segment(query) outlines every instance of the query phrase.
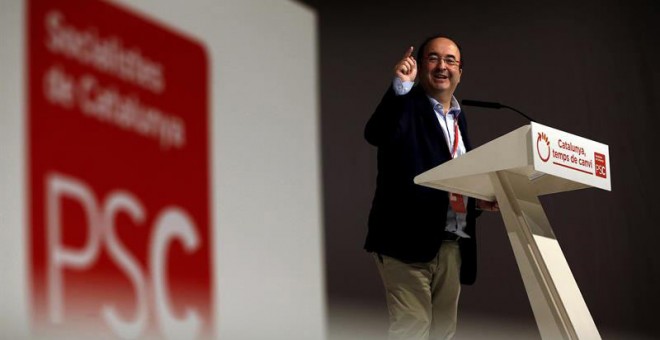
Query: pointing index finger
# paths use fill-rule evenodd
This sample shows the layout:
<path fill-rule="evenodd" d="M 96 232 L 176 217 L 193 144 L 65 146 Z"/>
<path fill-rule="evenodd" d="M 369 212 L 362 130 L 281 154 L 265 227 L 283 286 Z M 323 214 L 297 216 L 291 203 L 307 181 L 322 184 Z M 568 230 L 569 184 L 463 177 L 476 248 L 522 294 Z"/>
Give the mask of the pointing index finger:
<path fill-rule="evenodd" d="M 414 49 L 413 45 L 412 47 L 411 45 L 407 50 L 404 56 L 404 58 L 412 57 L 411 56 Z"/>

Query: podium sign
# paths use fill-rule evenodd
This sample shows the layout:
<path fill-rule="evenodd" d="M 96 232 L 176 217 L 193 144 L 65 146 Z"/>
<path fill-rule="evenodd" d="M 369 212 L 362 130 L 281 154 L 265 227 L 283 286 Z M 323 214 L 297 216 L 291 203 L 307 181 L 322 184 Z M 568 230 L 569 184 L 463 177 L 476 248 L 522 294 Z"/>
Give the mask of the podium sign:
<path fill-rule="evenodd" d="M 607 145 L 600 143 L 537 123 L 531 123 L 531 130 L 533 163 L 536 171 L 552 175 L 606 190 L 611 191 L 611 177 L 609 173 L 609 149 Z"/>

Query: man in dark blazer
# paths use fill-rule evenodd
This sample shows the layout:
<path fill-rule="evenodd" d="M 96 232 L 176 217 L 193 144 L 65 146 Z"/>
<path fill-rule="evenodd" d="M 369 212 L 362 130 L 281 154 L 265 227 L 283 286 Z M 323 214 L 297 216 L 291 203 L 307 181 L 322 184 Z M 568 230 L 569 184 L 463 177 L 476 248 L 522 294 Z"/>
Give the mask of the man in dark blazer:
<path fill-rule="evenodd" d="M 377 186 L 369 218 L 369 226 L 365 249 L 373 254 L 385 287 L 390 319 L 389 339 L 444 339 L 453 337 L 456 327 L 457 306 L 461 283 L 472 284 L 476 277 L 476 229 L 477 205 L 482 210 L 497 210 L 496 203 L 486 202 L 416 185 L 412 182 L 415 176 L 463 154 L 472 148 L 469 139 L 466 118 L 453 94 L 461 79 L 463 63 L 459 46 L 450 39 L 442 36 L 435 36 L 426 40 L 418 50 L 416 59 L 412 57 L 413 47 L 409 48 L 403 58 L 394 67 L 394 81 L 365 127 L 365 139 L 378 148 L 378 169 Z"/>

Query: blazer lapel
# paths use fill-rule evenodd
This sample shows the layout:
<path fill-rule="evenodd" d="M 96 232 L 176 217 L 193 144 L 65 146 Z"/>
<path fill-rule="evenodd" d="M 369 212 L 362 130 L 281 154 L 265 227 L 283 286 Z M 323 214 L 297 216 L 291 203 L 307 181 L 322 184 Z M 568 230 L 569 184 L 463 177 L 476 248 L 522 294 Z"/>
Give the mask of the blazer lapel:
<path fill-rule="evenodd" d="M 466 149 L 466 152 L 470 151 L 472 148 L 466 128 L 466 121 L 464 113 L 462 110 L 459 116 L 459 128 L 464 145 Z"/>
<path fill-rule="evenodd" d="M 418 87 L 416 105 L 416 110 L 421 113 L 422 127 L 425 132 L 427 147 L 431 150 L 433 155 L 440 155 L 445 159 L 450 159 L 451 157 L 448 145 L 447 144 L 444 132 L 443 132 L 434 110 L 429 99 L 421 88 Z"/>

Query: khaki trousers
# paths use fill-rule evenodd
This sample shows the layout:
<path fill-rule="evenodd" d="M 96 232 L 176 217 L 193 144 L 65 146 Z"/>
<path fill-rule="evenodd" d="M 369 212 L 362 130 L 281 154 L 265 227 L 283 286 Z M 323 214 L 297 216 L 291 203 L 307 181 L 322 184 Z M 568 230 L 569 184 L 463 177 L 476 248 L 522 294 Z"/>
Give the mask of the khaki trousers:
<path fill-rule="evenodd" d="M 405 263 L 391 257 L 383 255 L 374 254 L 375 261 L 381 276 L 385 289 L 390 322 L 389 335 L 390 340 L 452 339 L 456 330 L 458 301 L 460 292 L 460 273 L 461 259 L 458 241 L 443 241 L 440 250 L 434 259 L 429 262 L 421 263 Z"/>

